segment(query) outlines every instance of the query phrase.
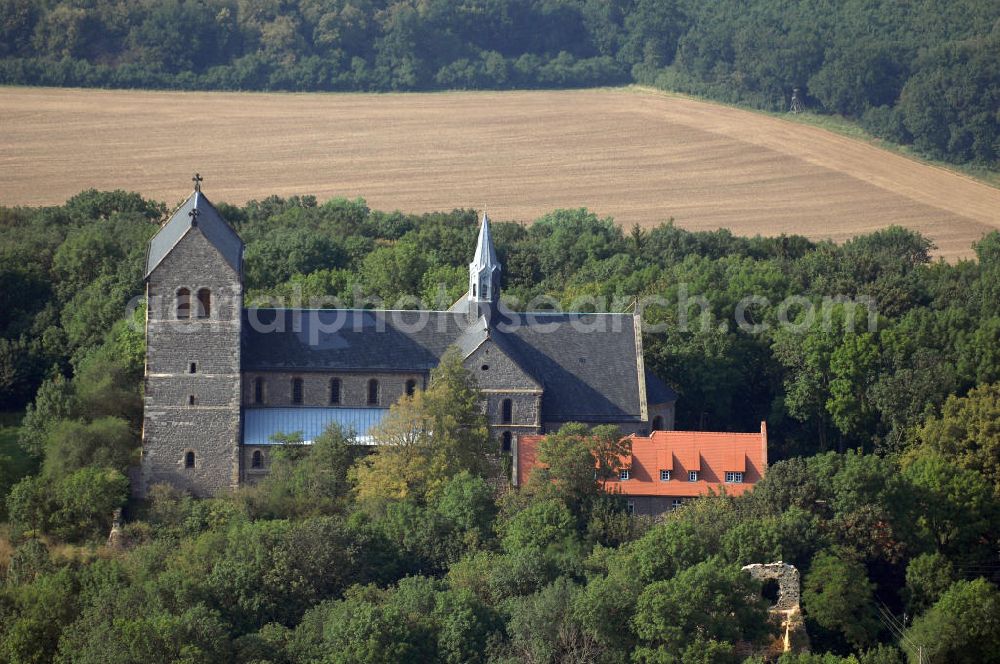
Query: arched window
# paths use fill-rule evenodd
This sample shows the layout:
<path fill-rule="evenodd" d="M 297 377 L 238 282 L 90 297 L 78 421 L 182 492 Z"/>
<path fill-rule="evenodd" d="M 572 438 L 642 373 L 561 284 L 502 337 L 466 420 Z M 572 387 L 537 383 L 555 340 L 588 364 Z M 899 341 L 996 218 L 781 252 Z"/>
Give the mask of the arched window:
<path fill-rule="evenodd" d="M 512 422 L 512 400 L 508 398 L 502 401 L 501 416 L 502 423 L 508 424 Z"/>
<path fill-rule="evenodd" d="M 658 415 L 653 418 L 652 425 L 652 431 L 658 431 L 663 430 L 663 420 L 662 416 Z"/>
<path fill-rule="evenodd" d="M 177 291 L 176 298 L 176 315 L 177 319 L 189 319 L 190 317 L 191 294 L 189 289 L 185 288 L 182 288 Z"/>
<path fill-rule="evenodd" d="M 303 380 L 300 378 L 292 378 L 292 404 L 303 404 Z"/>
<path fill-rule="evenodd" d="M 512 435 L 510 431 L 506 431 L 502 433 L 501 444 L 501 450 L 503 453 L 507 453 L 511 452 L 512 446 Z"/>
<path fill-rule="evenodd" d="M 380 398 L 380 388 L 378 380 L 374 379 L 371 379 L 368 384 L 368 397 L 367 401 L 369 405 L 378 405 Z"/>
<path fill-rule="evenodd" d="M 195 467 L 195 453 L 192 451 L 186 451 L 184 458 L 184 467 L 190 469 Z"/>
<path fill-rule="evenodd" d="M 197 292 L 198 307 L 197 318 L 203 319 L 205 318 L 209 318 L 211 313 L 211 294 L 210 290 L 206 288 L 202 288 Z"/>
<path fill-rule="evenodd" d="M 264 379 L 261 377 L 256 377 L 254 380 L 254 404 L 262 404 L 264 400 Z"/>
<path fill-rule="evenodd" d="M 341 380 L 338 378 L 334 378 L 330 380 L 330 404 L 341 404 Z"/>
<path fill-rule="evenodd" d="M 191 406 L 195 405 L 195 396 L 193 395 L 189 395 L 188 400 L 188 404 Z"/>
<path fill-rule="evenodd" d="M 262 454 L 258 449 L 253 452 L 251 463 L 251 467 L 255 469 L 263 468 L 263 459 Z"/>
<path fill-rule="evenodd" d="M 476 286 L 475 282 L 472 286 L 472 295 L 475 299 L 476 295 Z"/>
<path fill-rule="evenodd" d="M 416 388 L 416 381 L 412 379 L 408 379 L 405 384 L 405 394 L 408 396 L 413 396 L 415 392 Z"/>

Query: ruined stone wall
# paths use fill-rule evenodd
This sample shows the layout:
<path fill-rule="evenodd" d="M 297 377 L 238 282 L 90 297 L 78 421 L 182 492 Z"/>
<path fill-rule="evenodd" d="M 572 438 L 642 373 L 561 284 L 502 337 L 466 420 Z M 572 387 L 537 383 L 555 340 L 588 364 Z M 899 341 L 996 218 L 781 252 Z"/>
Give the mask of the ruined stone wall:
<path fill-rule="evenodd" d="M 779 561 L 771 564 L 753 564 L 745 566 L 742 569 L 756 579 L 763 581 L 774 580 L 778 582 L 779 594 L 776 604 L 770 608 L 774 610 L 788 611 L 794 609 L 798 609 L 800 601 L 800 583 L 799 572 L 794 566 Z"/>
<path fill-rule="evenodd" d="M 240 401 L 241 389 L 240 360 L 240 335 L 242 296 L 240 277 L 197 228 L 192 228 L 178 243 L 148 278 L 147 344 L 142 457 L 138 494 L 143 495 L 154 483 L 167 482 L 199 496 L 215 495 L 235 487 L 241 478 L 239 452 L 241 429 Z M 212 294 L 210 316 L 206 319 L 176 320 L 176 292 L 182 286 L 192 293 L 192 316 L 197 314 L 197 290 L 208 287 Z M 194 451 L 194 467 L 186 468 L 185 455 Z"/>

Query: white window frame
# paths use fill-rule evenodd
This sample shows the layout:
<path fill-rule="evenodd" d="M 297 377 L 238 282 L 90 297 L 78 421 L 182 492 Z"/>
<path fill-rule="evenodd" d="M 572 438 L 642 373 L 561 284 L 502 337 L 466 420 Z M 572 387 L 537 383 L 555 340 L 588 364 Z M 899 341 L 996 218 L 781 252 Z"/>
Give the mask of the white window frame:
<path fill-rule="evenodd" d="M 672 510 L 677 509 L 682 506 L 683 502 L 683 498 L 674 498 L 671 504 L 671 508 Z"/>
<path fill-rule="evenodd" d="M 660 469 L 660 481 L 666 482 L 671 480 L 672 470 L 664 470 Z"/>
<path fill-rule="evenodd" d="M 619 481 L 628 481 L 630 478 L 630 469 L 621 469 L 619 472 Z"/>
<path fill-rule="evenodd" d="M 725 483 L 743 483 L 743 479 L 744 473 L 736 471 L 727 471 L 725 477 Z"/>
<path fill-rule="evenodd" d="M 697 482 L 699 478 L 699 471 L 691 470 L 688 474 L 688 482 Z"/>
<path fill-rule="evenodd" d="M 635 513 L 635 501 L 633 500 L 628 500 L 627 503 L 626 507 L 627 513 L 631 515 Z"/>

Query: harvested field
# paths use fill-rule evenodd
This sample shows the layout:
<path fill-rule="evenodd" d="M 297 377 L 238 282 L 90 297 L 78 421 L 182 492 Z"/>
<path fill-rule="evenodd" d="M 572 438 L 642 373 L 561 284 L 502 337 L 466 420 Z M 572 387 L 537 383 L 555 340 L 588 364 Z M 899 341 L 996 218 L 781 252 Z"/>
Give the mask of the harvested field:
<path fill-rule="evenodd" d="M 895 223 L 924 232 L 938 245 L 937 254 L 951 259 L 971 255 L 970 244 L 1000 223 L 1000 190 L 955 173 L 817 128 L 728 107 L 636 89 L 399 94 L 286 94 L 119 91 L 0 87 L 0 205 L 58 204 L 85 188 L 133 190 L 173 205 L 187 194 L 194 170 L 205 176 L 205 190 L 213 200 L 239 203 L 271 194 L 364 197 L 373 208 L 414 212 L 486 206 L 494 218 L 528 221 L 554 208 L 585 206 L 624 225 L 654 225 L 673 216 L 679 226 L 693 230 L 726 227 L 741 235 L 793 233 L 840 240 Z"/>

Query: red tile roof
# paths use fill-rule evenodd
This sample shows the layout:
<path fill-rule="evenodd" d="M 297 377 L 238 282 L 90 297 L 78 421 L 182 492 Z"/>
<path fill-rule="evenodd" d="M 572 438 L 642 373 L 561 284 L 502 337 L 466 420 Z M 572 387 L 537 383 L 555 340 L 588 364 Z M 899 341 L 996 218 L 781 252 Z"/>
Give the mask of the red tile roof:
<path fill-rule="evenodd" d="M 723 489 L 732 496 L 742 494 L 763 477 L 767 466 L 767 438 L 766 423 L 762 421 L 760 433 L 695 432 L 691 431 L 655 431 L 648 437 L 630 436 L 632 448 L 629 480 L 608 480 L 604 486 L 608 491 L 631 496 L 653 496 L 692 497 Z M 525 485 L 536 463 L 537 447 L 543 436 L 519 436 L 517 444 L 517 459 L 518 485 Z M 725 483 L 725 472 L 743 472 L 743 483 Z M 671 470 L 671 480 L 660 481 L 660 470 Z M 699 471 L 698 481 L 690 482 L 688 473 L 693 470 Z"/>

